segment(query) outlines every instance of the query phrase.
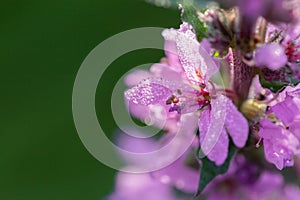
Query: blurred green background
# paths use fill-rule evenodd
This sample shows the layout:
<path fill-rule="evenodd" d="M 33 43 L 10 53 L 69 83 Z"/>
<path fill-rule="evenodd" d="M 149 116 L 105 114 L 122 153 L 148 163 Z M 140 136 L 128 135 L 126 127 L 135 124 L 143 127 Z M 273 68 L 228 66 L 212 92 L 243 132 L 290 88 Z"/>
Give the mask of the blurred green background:
<path fill-rule="evenodd" d="M 111 36 L 125 30 L 138 27 L 154 26 L 163 27 L 179 27 L 179 11 L 160 8 L 148 4 L 140 0 L 115 0 L 111 1 L 95 0 L 1 0 L 0 5 L 0 64 L 1 68 L 0 89 L 1 93 L 0 146 L 0 200 L 91 200 L 102 199 L 112 191 L 116 171 L 105 166 L 91 156 L 81 142 L 76 132 L 72 116 L 71 101 L 73 83 L 77 72 L 82 62 L 89 52 L 102 41 Z M 101 124 L 108 133 L 113 133 L 115 128 L 110 109 L 110 95 L 113 85 L 124 72 L 139 64 L 157 62 L 164 53 L 157 50 L 139 50 L 122 56 L 112 64 L 99 84 L 103 86 L 97 90 L 96 101 L 97 113 Z"/>

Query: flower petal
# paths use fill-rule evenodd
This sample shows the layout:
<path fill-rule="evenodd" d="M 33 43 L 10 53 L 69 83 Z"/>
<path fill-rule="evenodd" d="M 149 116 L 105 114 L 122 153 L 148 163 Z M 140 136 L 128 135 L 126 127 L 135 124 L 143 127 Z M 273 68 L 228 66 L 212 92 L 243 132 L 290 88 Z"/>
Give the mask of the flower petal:
<path fill-rule="evenodd" d="M 177 34 L 176 42 L 178 51 L 179 59 L 184 70 L 187 76 L 191 83 L 198 85 L 202 80 L 207 81 L 213 73 L 215 73 L 218 68 L 211 57 L 204 48 L 201 47 L 199 42 L 197 41 L 195 33 L 192 31 L 192 27 L 187 23 L 183 23 L 180 28 Z M 199 75 L 200 72 L 201 78 Z"/>
<path fill-rule="evenodd" d="M 228 99 L 227 103 L 227 107 L 226 120 L 225 122 L 227 130 L 233 141 L 236 146 L 240 148 L 244 147 L 244 146 L 246 143 L 248 136 L 249 129 L 248 127 L 248 123 L 244 116 L 238 111 L 236 107 L 232 102 L 232 101 Z"/>
<path fill-rule="evenodd" d="M 132 87 L 136 85 L 144 79 L 148 79 L 148 78 L 152 77 L 152 74 L 145 70 L 136 70 L 132 72 L 131 72 L 126 76 L 125 76 L 124 80 L 125 84 L 129 87 Z"/>
<path fill-rule="evenodd" d="M 167 57 L 169 65 L 172 67 L 176 67 L 176 69 L 180 69 L 181 67 L 181 65 L 178 57 L 176 44 L 176 40 L 177 30 L 170 28 L 172 29 L 166 29 L 162 32 L 162 36 L 163 36 L 165 41 L 164 46 L 165 53 Z"/>
<path fill-rule="evenodd" d="M 163 184 L 156 180 L 151 177 L 150 174 L 145 173 L 141 174 L 134 174 L 119 172 L 116 178 L 116 184 L 114 193 L 106 199 L 111 200 L 139 200 L 142 196 L 144 200 L 172 200 L 177 199 L 172 192 L 171 188 L 167 185 Z"/>
<path fill-rule="evenodd" d="M 258 133 L 259 137 L 261 137 L 265 139 L 268 139 L 277 138 L 281 140 L 285 139 L 286 137 L 281 134 L 281 128 L 278 126 L 277 126 L 268 120 L 261 120 L 260 122 L 260 126 L 261 128 L 259 132 Z"/>
<path fill-rule="evenodd" d="M 154 104 L 166 99 L 172 95 L 172 91 L 168 86 L 168 81 L 164 80 L 160 78 L 149 78 L 151 79 L 146 79 L 136 86 L 130 89 L 125 92 L 125 97 L 130 101 L 136 104 L 147 105 Z"/>
<path fill-rule="evenodd" d="M 164 168 L 159 170 L 152 173 L 152 175 L 163 183 L 173 185 L 177 188 L 186 192 L 192 193 L 196 191 L 198 186 L 199 178 L 199 170 L 194 169 L 188 166 L 185 166 L 185 163 L 188 152 L 187 152 L 177 160 L 170 165 Z"/>
<path fill-rule="evenodd" d="M 279 170 L 281 170 L 285 167 L 289 166 L 293 166 L 294 164 L 293 156 L 294 156 L 293 152 L 292 152 L 287 148 L 286 148 L 277 141 L 277 142 L 272 141 L 268 140 L 264 140 L 263 142 L 264 146 L 265 156 L 267 161 L 274 164 Z"/>
<path fill-rule="evenodd" d="M 274 107 L 273 105 L 272 110 L 279 119 L 287 126 L 289 126 L 293 121 L 296 116 L 299 112 L 298 108 L 293 99 L 291 96 L 286 96 L 285 100 L 283 102 L 277 103 Z"/>
<path fill-rule="evenodd" d="M 228 147 L 229 141 L 227 134 L 224 128 L 225 121 L 226 115 L 226 107 L 228 99 L 222 95 L 217 95 L 216 99 L 212 99 L 211 104 L 211 110 L 204 110 L 201 115 L 199 122 L 199 126 L 200 138 L 201 149 L 205 155 L 207 155 L 210 160 L 214 161 L 217 165 L 221 165 L 226 159 L 228 151 Z"/>
<path fill-rule="evenodd" d="M 206 136 L 207 132 L 208 132 L 208 128 L 211 121 L 210 118 L 210 110 L 208 109 L 204 110 L 203 110 L 200 117 L 198 126 L 199 126 L 200 139 L 200 143 L 202 143 L 202 142 Z"/>
<path fill-rule="evenodd" d="M 229 139 L 227 134 L 224 128 L 223 129 L 221 133 L 217 142 L 214 147 L 209 153 L 207 156 L 210 160 L 215 162 L 216 165 L 222 165 L 225 161 L 227 157 L 228 153 L 229 143 Z"/>
<path fill-rule="evenodd" d="M 154 76 L 159 77 L 164 77 L 164 78 L 169 80 L 180 81 L 182 79 L 181 74 L 176 71 L 171 67 L 165 63 L 156 63 L 151 66 L 150 71 Z"/>
<path fill-rule="evenodd" d="M 160 78 L 150 78 L 141 82 L 141 83 L 125 92 L 125 97 L 131 102 L 135 104 L 147 106 L 159 103 L 163 103 L 163 105 L 166 105 L 166 101 L 173 95 L 177 95 L 176 96 L 179 100 L 179 102 L 171 107 L 169 111 L 177 111 L 181 114 L 194 112 L 200 108 L 199 103 L 198 103 L 195 89 L 188 84 L 186 84 L 180 81 L 167 80 Z"/>
<path fill-rule="evenodd" d="M 293 158 L 295 155 L 299 155 L 299 140 L 289 131 L 280 126 L 276 125 L 272 123 L 268 120 L 262 120 L 260 123 L 261 126 L 258 135 L 263 138 L 264 150 L 265 156 L 267 161 L 273 164 L 280 170 L 287 166 L 293 166 L 294 162 Z"/>

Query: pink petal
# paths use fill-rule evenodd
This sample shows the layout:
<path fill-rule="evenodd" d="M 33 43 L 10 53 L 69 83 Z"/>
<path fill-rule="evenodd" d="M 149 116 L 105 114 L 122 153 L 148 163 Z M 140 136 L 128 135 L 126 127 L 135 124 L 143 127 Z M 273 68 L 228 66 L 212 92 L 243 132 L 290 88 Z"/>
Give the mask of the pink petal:
<path fill-rule="evenodd" d="M 208 109 L 206 109 L 202 111 L 199 121 L 198 127 L 199 127 L 200 138 L 200 142 L 201 144 L 203 140 L 204 142 L 204 138 L 205 138 L 208 131 L 208 128 L 211 121 L 210 118 L 210 110 Z"/>
<path fill-rule="evenodd" d="M 198 85 L 201 80 L 197 74 L 197 70 L 199 72 L 204 80 L 207 81 L 210 77 L 218 68 L 214 62 L 211 57 L 204 48 L 202 48 L 196 38 L 196 36 L 192 30 L 192 28 L 188 23 L 183 23 L 180 29 L 177 34 L 176 42 L 178 51 L 179 59 L 188 79 L 194 84 Z"/>
<path fill-rule="evenodd" d="M 299 88 L 300 84 L 298 84 L 297 87 L 298 88 L 289 92 L 287 92 L 288 95 L 294 97 L 300 98 L 300 89 Z M 287 88 L 290 87 L 289 85 Z"/>
<path fill-rule="evenodd" d="M 150 116 L 150 111 L 149 107 L 144 105 L 138 104 L 132 103 L 134 102 L 129 101 L 128 103 L 126 102 L 127 107 L 128 105 L 128 109 L 131 115 L 137 118 L 138 118 L 143 121 L 147 118 L 150 118 L 151 114 Z"/>
<path fill-rule="evenodd" d="M 297 137 L 300 142 L 300 119 L 296 119 L 295 118 L 294 123 L 292 123 L 289 127 L 290 132 L 292 132 L 295 136 L 296 137 Z M 300 163 L 299 166 L 300 168 Z"/>
<path fill-rule="evenodd" d="M 168 81 L 158 78 L 152 78 L 150 79 L 146 79 L 136 86 L 130 89 L 125 92 L 125 97 L 130 101 L 136 104 L 147 105 L 154 104 L 159 102 L 168 98 L 172 95 L 172 91 L 168 86 L 169 84 L 167 83 Z"/>
<path fill-rule="evenodd" d="M 260 121 L 260 129 L 258 133 L 259 137 L 261 137 L 265 139 L 272 139 L 276 138 L 282 140 L 286 139 L 286 138 L 282 133 L 281 127 L 276 125 L 269 120 L 265 119 Z"/>
<path fill-rule="evenodd" d="M 279 170 L 282 170 L 284 166 L 284 160 L 283 155 L 277 153 L 275 149 L 274 148 L 274 144 L 273 144 L 268 140 L 263 140 L 264 150 L 265 156 L 267 161 L 274 164 Z"/>
<path fill-rule="evenodd" d="M 110 196 L 109 196 L 108 200 L 140 200 L 142 196 L 144 200 L 172 200 L 176 199 L 172 192 L 171 188 L 166 185 L 161 183 L 150 176 L 151 175 L 146 173 L 142 174 L 134 174 L 118 172 L 116 180 L 116 184 L 114 193 Z"/>
<path fill-rule="evenodd" d="M 224 128 L 225 121 L 226 115 L 226 107 L 228 99 L 222 95 L 217 95 L 216 99 L 212 99 L 211 104 L 211 110 L 204 110 L 201 115 L 199 122 L 200 142 L 203 153 L 208 156 L 208 158 L 215 162 L 217 165 L 221 165 L 226 159 L 228 151 L 228 144 L 229 142 L 227 134 Z"/>
<path fill-rule="evenodd" d="M 267 161 L 274 164 L 280 170 L 287 166 L 293 166 L 294 162 L 293 157 L 299 155 L 299 143 L 298 139 L 294 135 L 294 134 L 280 126 L 276 125 L 272 123 L 268 120 L 263 120 L 260 122 L 261 126 L 258 135 L 263 138 L 264 150 L 265 156 Z"/>
<path fill-rule="evenodd" d="M 227 157 L 228 153 L 229 141 L 228 136 L 224 128 L 221 133 L 217 142 L 214 147 L 209 153 L 207 156 L 210 160 L 215 162 L 216 165 L 220 165 L 224 163 Z"/>
<path fill-rule="evenodd" d="M 188 84 L 178 81 L 171 80 L 167 80 L 160 78 L 152 78 L 142 81 L 141 83 L 125 92 L 125 97 L 132 103 L 139 105 L 143 105 L 147 106 L 159 103 L 166 105 L 166 100 L 170 98 L 174 93 L 179 99 L 179 103 L 175 106 L 179 107 L 179 109 L 181 114 L 193 112 L 199 109 L 199 104 L 196 97 L 195 90 Z"/>
<path fill-rule="evenodd" d="M 170 165 L 162 169 L 152 173 L 153 176 L 161 182 L 167 184 L 173 185 L 177 188 L 186 192 L 193 193 L 197 190 L 199 179 L 199 171 L 188 166 L 185 166 L 185 161 L 187 156 L 187 152 L 177 160 Z"/>
<path fill-rule="evenodd" d="M 291 96 L 286 96 L 285 100 L 282 102 L 278 103 L 274 106 L 272 107 L 272 111 L 275 113 L 276 117 L 280 118 L 281 121 L 287 126 L 289 126 L 293 121 L 296 116 L 299 112 L 298 108 L 293 99 Z"/>
<path fill-rule="evenodd" d="M 162 36 L 164 37 L 165 42 L 164 47 L 165 53 L 167 57 L 169 65 L 177 68 L 181 68 L 181 65 L 178 57 L 176 43 L 177 30 L 173 29 L 166 29 L 162 32 Z"/>
<path fill-rule="evenodd" d="M 129 87 L 132 87 L 136 85 L 144 79 L 146 79 L 152 77 L 152 76 L 148 71 L 144 70 L 136 70 L 130 73 L 126 76 L 125 76 L 124 80 L 125 84 Z"/>
<path fill-rule="evenodd" d="M 244 147 L 248 138 L 248 136 L 249 128 L 248 123 L 244 116 L 238 111 L 236 107 L 232 102 L 232 101 L 228 99 L 227 103 L 227 107 L 226 120 L 225 122 L 227 130 L 233 141 L 236 146 L 240 148 Z"/>
<path fill-rule="evenodd" d="M 152 65 L 150 69 L 150 72 L 155 75 L 153 76 L 160 77 L 164 77 L 165 79 L 178 81 L 182 80 L 181 74 L 176 71 L 172 68 L 166 64 L 164 63 L 157 63 L 153 65 Z"/>
<path fill-rule="evenodd" d="M 229 142 L 227 134 L 224 128 L 223 128 L 221 133 L 219 137 L 218 136 L 218 140 L 214 146 L 210 151 L 209 153 L 204 153 L 210 160 L 215 162 L 217 165 L 221 165 L 226 160 L 228 152 L 228 146 Z M 202 148 L 203 144 L 203 142 L 207 136 L 208 130 L 208 128 L 211 122 L 210 119 L 210 111 L 207 109 L 202 112 L 201 117 L 199 121 L 200 142 L 201 148 Z"/>

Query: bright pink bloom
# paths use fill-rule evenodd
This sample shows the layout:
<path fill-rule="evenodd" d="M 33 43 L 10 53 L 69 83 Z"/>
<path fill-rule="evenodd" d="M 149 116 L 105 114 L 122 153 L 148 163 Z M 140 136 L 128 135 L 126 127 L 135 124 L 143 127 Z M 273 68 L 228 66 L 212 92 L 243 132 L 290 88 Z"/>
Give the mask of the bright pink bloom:
<path fill-rule="evenodd" d="M 176 111 L 180 114 L 194 112 L 201 109 L 207 109 L 201 115 L 199 122 L 200 140 L 202 151 L 212 160 L 218 165 L 222 164 L 225 160 L 227 156 L 228 145 L 229 141 L 226 131 L 227 130 L 236 146 L 240 147 L 244 146 L 248 137 L 248 123 L 241 113 L 240 114 L 230 99 L 216 90 L 214 84 L 210 80 L 211 76 L 219 69 L 215 62 L 205 49 L 202 48 L 195 35 L 190 25 L 183 23 L 177 33 L 175 41 L 176 42 L 177 52 L 172 52 L 173 58 L 178 56 L 182 68 L 186 77 L 179 80 L 169 80 L 164 77 L 158 77 L 146 79 L 131 89 L 125 92 L 126 99 L 135 104 L 146 106 L 165 103 L 169 108 L 170 112 Z M 174 50 L 174 43 L 172 47 L 168 47 L 168 51 Z M 172 31 L 172 38 L 174 36 Z"/>

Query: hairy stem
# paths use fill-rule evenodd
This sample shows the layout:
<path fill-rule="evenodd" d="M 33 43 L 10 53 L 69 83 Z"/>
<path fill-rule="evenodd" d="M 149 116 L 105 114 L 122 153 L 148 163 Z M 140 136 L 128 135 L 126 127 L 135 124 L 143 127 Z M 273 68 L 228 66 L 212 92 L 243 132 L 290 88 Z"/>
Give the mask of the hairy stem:
<path fill-rule="evenodd" d="M 250 87 L 252 80 L 255 75 L 254 70 L 252 67 L 250 67 L 243 62 L 241 58 L 241 54 L 237 50 L 233 50 L 233 66 L 234 80 L 233 85 L 234 91 L 235 91 L 238 98 L 238 103 L 240 106 L 242 102 L 247 99 Z"/>

